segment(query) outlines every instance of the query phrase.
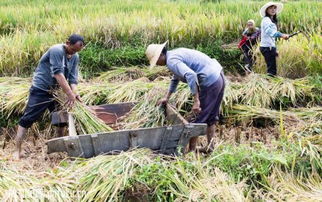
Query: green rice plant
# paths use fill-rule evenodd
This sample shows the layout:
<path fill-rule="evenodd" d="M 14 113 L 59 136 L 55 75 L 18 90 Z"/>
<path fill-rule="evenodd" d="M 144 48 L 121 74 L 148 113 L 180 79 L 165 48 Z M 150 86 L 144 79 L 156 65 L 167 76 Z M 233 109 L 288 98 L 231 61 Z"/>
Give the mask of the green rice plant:
<path fill-rule="evenodd" d="M 255 19 L 258 25 L 261 19 L 257 11 L 266 1 L 253 1 L 246 4 L 242 1 L 224 1 L 217 3 L 198 1 L 164 1 L 148 0 L 134 2 L 127 0 L 120 5 L 118 1 L 114 0 L 110 1 L 96 0 L 82 4 L 74 0 L 66 2 L 59 0 L 55 0 L 48 4 L 43 0 L 34 0 L 26 2 L 5 0 L 1 2 L 0 15 L 1 22 L 0 27 L 0 75 L 10 75 L 31 74 L 40 57 L 49 46 L 56 43 L 63 43 L 69 34 L 77 32 L 85 36 L 86 40 L 112 50 L 108 53 L 119 52 L 111 58 L 108 54 L 99 54 L 101 49 L 95 47 L 93 51 L 84 50 L 84 69 L 93 65 L 107 70 L 111 66 L 109 61 L 113 60 L 113 66 L 125 64 L 141 65 L 144 60 L 144 53 L 137 50 L 144 50 L 145 44 L 170 40 L 170 47 L 184 46 L 192 48 L 197 47 L 210 50 L 214 41 L 230 42 L 239 38 L 246 21 L 251 18 Z M 281 14 L 279 23 L 282 32 L 290 33 L 294 31 L 301 30 L 319 35 L 321 20 L 320 16 L 321 4 L 316 1 L 286 2 L 285 8 Z M 305 63 L 309 63 L 316 68 L 320 58 L 314 56 L 302 59 Z M 300 49 L 306 48 L 305 44 L 300 44 Z M 136 47 L 136 50 L 132 48 L 123 49 L 126 47 Z M 131 53 L 124 52 L 123 50 L 131 51 Z M 73 13 L 67 12 L 73 9 Z M 320 40 L 316 36 L 314 40 Z M 305 49 L 306 54 L 310 54 Z"/>
<path fill-rule="evenodd" d="M 290 78 L 301 78 L 310 75 L 321 74 L 322 72 L 321 66 L 322 60 L 321 61 L 322 55 L 322 40 L 319 33 L 313 34 L 307 37 L 302 35 L 297 36 L 286 41 L 279 41 L 277 45 L 279 54 L 277 61 L 278 65 L 277 71 L 278 70 L 277 74 L 280 76 Z M 257 53 L 256 56 L 257 59 L 255 71 L 259 73 L 266 73 L 266 64 L 263 57 L 260 52 L 258 47 L 255 52 Z"/>

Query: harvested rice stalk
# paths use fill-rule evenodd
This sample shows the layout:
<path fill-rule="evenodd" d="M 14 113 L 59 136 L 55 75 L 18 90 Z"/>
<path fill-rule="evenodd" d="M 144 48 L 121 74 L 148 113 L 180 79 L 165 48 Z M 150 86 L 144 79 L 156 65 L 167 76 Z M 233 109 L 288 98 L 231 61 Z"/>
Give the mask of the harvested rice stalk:
<path fill-rule="evenodd" d="M 265 108 L 271 108 L 275 107 L 279 108 L 280 105 L 289 107 L 290 106 L 298 106 L 299 104 L 303 104 L 307 105 L 308 102 L 311 105 L 319 103 L 321 92 L 318 85 L 311 80 L 313 79 L 307 78 L 297 79 L 293 80 L 279 77 L 275 78 L 271 78 L 264 75 L 256 74 L 251 74 L 242 82 L 231 82 L 227 81 L 223 103 L 224 105 L 224 110 L 229 109 L 234 104 L 242 104 Z"/>
<path fill-rule="evenodd" d="M 107 99 L 110 103 L 127 102 L 133 102 L 141 100 L 145 93 L 146 93 L 151 89 L 156 86 L 165 86 L 165 82 L 147 82 L 140 80 L 136 80 L 132 82 L 128 82 L 114 86 L 111 92 L 108 96 Z"/>
<path fill-rule="evenodd" d="M 227 115 L 227 118 L 230 118 L 238 120 L 249 120 L 259 118 L 267 118 L 277 122 L 280 118 L 281 114 L 281 112 L 284 119 L 289 122 L 297 122 L 301 121 L 294 113 L 277 111 L 253 106 L 243 105 L 234 105 Z"/>
<path fill-rule="evenodd" d="M 320 201 L 322 196 L 322 181 L 321 177 L 318 173 L 314 173 L 304 179 L 300 176 L 296 176 L 292 173 L 287 173 L 279 168 L 274 168 L 272 175 L 268 179 L 269 186 L 267 191 L 265 191 L 261 198 L 262 200 L 287 201 Z"/>
<path fill-rule="evenodd" d="M 95 116 L 94 112 L 91 110 L 85 105 L 77 101 L 75 105 L 70 112 L 72 113 L 76 121 L 79 125 L 82 134 L 93 134 L 95 133 L 112 131 L 114 130 L 102 121 L 102 120 Z"/>
<path fill-rule="evenodd" d="M 28 96 L 28 90 L 31 84 L 27 83 L 23 83 L 23 82 L 14 85 L 10 87 L 11 83 L 8 89 L 4 90 L 5 86 L 1 87 L 3 89 L 0 89 L 1 93 L 4 96 L 1 96 L 1 110 L 6 116 L 8 119 L 12 114 L 16 113 L 20 114 L 23 113 L 24 109 L 25 109 Z"/>
<path fill-rule="evenodd" d="M 170 71 L 165 67 L 160 66 L 162 67 L 149 68 L 131 67 L 118 68 L 107 72 L 102 73 L 100 76 L 95 79 L 94 80 L 98 82 L 112 82 L 121 83 L 131 81 L 138 79 L 142 77 L 146 77 L 151 81 L 152 81 L 159 77 L 170 77 L 171 75 Z"/>
<path fill-rule="evenodd" d="M 76 190 L 80 190 L 85 191 L 81 201 L 116 201 L 120 198 L 120 194 L 124 191 L 129 182 L 129 179 L 135 174 L 136 168 L 145 165 L 151 161 L 151 151 L 146 149 L 140 149 L 132 151 L 119 154 L 121 155 L 113 156 L 99 156 L 91 159 L 87 161 L 74 172 L 79 180 Z"/>
<path fill-rule="evenodd" d="M 59 173 L 55 173 L 47 172 L 36 173 L 32 171 L 26 171 L 22 172 L 13 168 L 6 169 L 0 168 L 0 198 L 4 201 L 49 201 L 53 200 L 62 202 L 67 200 L 70 201 L 79 200 L 75 194 L 73 187 L 76 182 L 71 175 L 66 175 L 65 176 L 63 172 Z"/>
<path fill-rule="evenodd" d="M 144 76 L 144 71 L 139 68 L 135 67 L 131 67 L 129 68 L 117 68 L 113 70 L 106 72 L 102 73 L 98 78 L 94 79 L 99 82 L 118 82 L 122 83 L 123 82 L 135 80 L 139 78 Z"/>
<path fill-rule="evenodd" d="M 87 134 L 93 134 L 95 133 L 112 131 L 114 130 L 107 125 L 102 121 L 102 120 L 95 116 L 95 113 L 84 104 L 80 102 L 76 101 L 72 109 L 69 109 L 65 108 L 64 110 L 69 111 L 67 112 L 72 113 L 78 127 L 78 133 Z M 60 104 L 60 105 L 64 107 L 65 99 L 66 101 L 65 96 L 60 89 L 54 93 L 56 99 Z"/>
<path fill-rule="evenodd" d="M 164 110 L 158 106 L 157 105 L 158 100 L 162 98 L 165 94 L 167 91 L 163 88 L 158 87 L 154 87 L 147 93 L 143 96 L 140 101 L 131 111 L 124 121 L 124 127 L 130 129 L 137 128 L 141 128 L 163 126 L 165 122 L 165 117 Z"/>
<path fill-rule="evenodd" d="M 95 105 L 108 103 L 108 102 L 107 98 L 109 94 L 111 94 L 116 85 L 111 83 L 97 83 L 89 82 L 87 83 L 80 83 L 78 89 L 78 91 L 81 97 L 82 97 L 82 101 L 87 105 Z"/>

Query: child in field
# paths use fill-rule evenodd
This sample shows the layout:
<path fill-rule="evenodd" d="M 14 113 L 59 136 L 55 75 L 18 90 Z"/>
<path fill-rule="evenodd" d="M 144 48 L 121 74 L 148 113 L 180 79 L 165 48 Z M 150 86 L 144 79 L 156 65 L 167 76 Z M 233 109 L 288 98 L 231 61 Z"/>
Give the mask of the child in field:
<path fill-rule="evenodd" d="M 253 71 L 252 70 L 252 67 L 254 63 L 254 59 L 253 54 L 252 47 L 257 44 L 258 39 L 260 34 L 260 29 L 255 26 L 255 21 L 251 19 L 247 21 L 247 26 L 243 33 L 242 34 L 243 37 L 239 45 L 239 49 L 240 48 L 243 50 L 245 63 L 246 63 L 245 70 L 249 72 Z"/>

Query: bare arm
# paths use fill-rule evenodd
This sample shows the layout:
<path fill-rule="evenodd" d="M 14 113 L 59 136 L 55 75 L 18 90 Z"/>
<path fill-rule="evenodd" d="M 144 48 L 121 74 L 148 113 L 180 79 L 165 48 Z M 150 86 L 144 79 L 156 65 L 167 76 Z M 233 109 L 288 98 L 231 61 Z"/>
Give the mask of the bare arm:
<path fill-rule="evenodd" d="M 72 107 L 76 99 L 76 95 L 72 90 L 72 89 L 69 85 L 65 77 L 62 73 L 58 73 L 60 74 L 55 74 L 54 77 L 57 81 L 59 85 L 60 85 L 64 92 L 68 97 L 67 105 L 71 107 Z"/>
<path fill-rule="evenodd" d="M 194 113 L 198 114 L 200 113 L 202 109 L 200 107 L 199 92 L 197 91 L 194 96 L 194 103 L 192 109 Z"/>
<path fill-rule="evenodd" d="M 70 86 L 72 90 L 76 95 L 76 99 L 81 102 L 82 102 L 80 97 L 78 93 L 77 92 L 77 84 L 70 84 Z"/>

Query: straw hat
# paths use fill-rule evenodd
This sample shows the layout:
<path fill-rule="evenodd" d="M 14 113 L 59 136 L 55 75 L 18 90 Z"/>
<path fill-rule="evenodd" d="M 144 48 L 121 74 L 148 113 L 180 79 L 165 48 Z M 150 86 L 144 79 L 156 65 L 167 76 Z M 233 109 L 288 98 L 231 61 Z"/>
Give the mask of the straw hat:
<path fill-rule="evenodd" d="M 269 7 L 274 5 L 275 7 L 276 5 L 277 9 L 276 14 L 278 14 L 282 11 L 283 7 L 283 4 L 281 3 L 273 2 L 269 2 L 267 3 L 260 9 L 260 13 L 261 17 L 267 16 L 266 15 L 266 11 L 268 7 L 269 9 Z"/>
<path fill-rule="evenodd" d="M 167 40 L 165 43 L 161 44 L 150 44 L 147 48 L 145 53 L 149 61 L 150 65 L 150 67 L 154 67 L 156 64 L 160 56 L 163 49 L 166 45 L 168 42 Z"/>

